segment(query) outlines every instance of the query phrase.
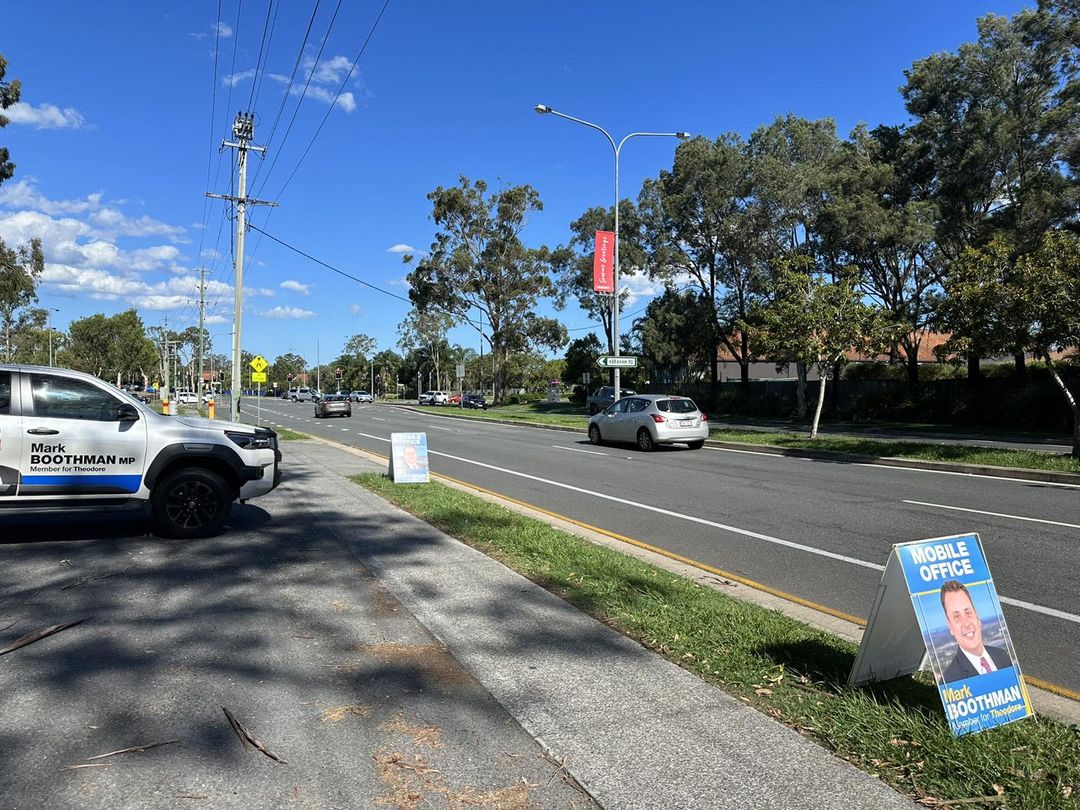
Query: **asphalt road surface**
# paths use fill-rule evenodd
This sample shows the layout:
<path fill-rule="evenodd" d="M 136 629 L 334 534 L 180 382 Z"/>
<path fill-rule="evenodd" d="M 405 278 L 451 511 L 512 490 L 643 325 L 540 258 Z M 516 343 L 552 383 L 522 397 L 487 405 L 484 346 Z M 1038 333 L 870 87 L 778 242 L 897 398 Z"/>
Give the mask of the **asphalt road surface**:
<path fill-rule="evenodd" d="M 981 536 L 1024 673 L 1080 693 L 1076 651 L 1080 648 L 1080 582 L 1075 571 L 1080 543 L 1080 487 L 851 463 L 793 458 L 739 450 L 668 448 L 645 454 L 630 446 L 591 447 L 584 434 L 463 420 L 386 405 L 354 405 L 352 418 L 314 419 L 311 404 L 264 399 L 261 423 L 299 430 L 386 455 L 391 432 L 426 431 L 432 471 L 459 479 L 595 526 L 657 546 L 855 616 L 869 615 L 886 558 L 894 543 L 972 532 Z M 254 402 L 245 399 L 244 420 L 254 422 Z"/>

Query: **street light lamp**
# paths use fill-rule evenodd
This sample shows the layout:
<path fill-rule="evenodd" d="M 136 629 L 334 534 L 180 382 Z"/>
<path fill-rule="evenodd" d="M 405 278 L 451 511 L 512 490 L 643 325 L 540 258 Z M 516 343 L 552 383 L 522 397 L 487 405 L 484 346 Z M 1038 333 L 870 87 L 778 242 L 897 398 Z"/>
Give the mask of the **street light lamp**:
<path fill-rule="evenodd" d="M 49 360 L 48 364 L 50 368 L 54 366 L 53 340 L 52 313 L 61 311 L 56 308 L 48 307 L 48 329 L 49 341 L 48 348 Z"/>
<path fill-rule="evenodd" d="M 619 249 L 619 161 L 622 147 L 630 138 L 647 136 L 652 137 L 673 137 L 684 139 L 691 137 L 689 132 L 634 132 L 627 135 L 618 142 L 603 128 L 596 124 L 558 111 L 545 104 L 537 104 L 534 109 L 539 114 L 551 114 L 583 125 L 598 131 L 605 136 L 613 149 L 614 157 L 614 227 L 615 231 L 614 252 L 614 268 L 613 277 L 611 339 L 614 356 L 618 357 L 620 353 L 619 296 L 620 266 Z M 621 371 L 617 365 L 614 370 L 614 398 L 619 399 L 621 390 Z"/>

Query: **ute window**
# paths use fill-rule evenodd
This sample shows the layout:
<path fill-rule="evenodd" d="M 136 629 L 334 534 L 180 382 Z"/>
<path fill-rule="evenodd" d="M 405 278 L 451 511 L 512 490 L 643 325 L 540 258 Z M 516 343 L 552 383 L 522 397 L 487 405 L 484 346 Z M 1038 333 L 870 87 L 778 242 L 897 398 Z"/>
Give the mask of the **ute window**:
<path fill-rule="evenodd" d="M 35 416 L 41 417 L 99 421 L 117 421 L 118 400 L 93 384 L 81 380 L 46 374 L 31 374 L 31 380 Z"/>
<path fill-rule="evenodd" d="M 11 377 L 10 372 L 4 371 L 0 371 L 0 415 L 10 415 L 11 391 Z"/>
<path fill-rule="evenodd" d="M 674 399 L 660 400 L 656 401 L 656 406 L 659 411 L 668 412 L 679 414 L 691 413 L 697 410 L 695 403 L 691 400 L 686 398 Z"/>

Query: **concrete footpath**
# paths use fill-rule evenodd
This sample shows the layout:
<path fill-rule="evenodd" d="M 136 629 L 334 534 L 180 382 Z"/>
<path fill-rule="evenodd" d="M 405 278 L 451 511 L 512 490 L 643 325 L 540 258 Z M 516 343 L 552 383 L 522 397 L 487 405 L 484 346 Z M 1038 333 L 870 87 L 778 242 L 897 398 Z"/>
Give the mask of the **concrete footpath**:
<path fill-rule="evenodd" d="M 827 751 L 582 613 L 497 562 L 394 507 L 345 478 L 360 471 L 382 471 L 382 466 L 347 451 L 316 442 L 289 442 L 284 445 L 290 497 L 329 517 L 318 526 L 346 543 L 354 556 L 449 652 L 595 801 L 605 808 L 909 808 L 915 805 L 885 784 L 832 756 Z M 355 532 L 341 516 L 363 517 L 367 531 Z"/>

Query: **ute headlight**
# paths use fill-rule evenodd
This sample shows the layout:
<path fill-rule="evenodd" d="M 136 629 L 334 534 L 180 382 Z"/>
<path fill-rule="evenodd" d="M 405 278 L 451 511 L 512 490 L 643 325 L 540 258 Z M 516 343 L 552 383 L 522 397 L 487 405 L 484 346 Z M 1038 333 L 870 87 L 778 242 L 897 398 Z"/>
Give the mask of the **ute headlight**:
<path fill-rule="evenodd" d="M 236 445 L 246 450 L 273 449 L 275 437 L 273 434 L 268 435 L 262 434 L 252 434 L 236 432 L 226 432 L 226 436 Z"/>

